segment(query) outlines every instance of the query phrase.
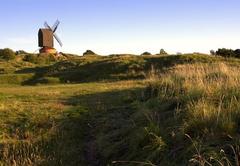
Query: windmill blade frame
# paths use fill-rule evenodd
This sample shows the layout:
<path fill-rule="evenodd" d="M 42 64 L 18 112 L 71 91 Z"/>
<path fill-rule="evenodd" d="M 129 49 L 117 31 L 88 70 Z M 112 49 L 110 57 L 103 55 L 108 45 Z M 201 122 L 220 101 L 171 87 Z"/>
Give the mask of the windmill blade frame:
<path fill-rule="evenodd" d="M 48 23 L 46 21 L 44 22 L 44 26 L 48 29 L 52 31 L 52 34 L 53 36 L 57 41 L 62 48 L 63 45 L 60 39 L 55 32 L 56 32 L 57 29 L 60 23 L 59 19 L 58 21 L 57 19 L 56 21 L 52 27 L 50 27 Z"/>
<path fill-rule="evenodd" d="M 53 33 L 56 31 L 60 23 L 59 19 L 58 21 L 57 19 L 56 21 L 52 27 L 51 30 L 52 28 Z"/>
<path fill-rule="evenodd" d="M 52 30 L 48 23 L 45 21 L 44 24 L 45 27 L 51 30 Z"/>
<path fill-rule="evenodd" d="M 60 39 L 56 34 L 55 32 L 53 35 L 54 37 L 62 48 L 63 45 Z"/>

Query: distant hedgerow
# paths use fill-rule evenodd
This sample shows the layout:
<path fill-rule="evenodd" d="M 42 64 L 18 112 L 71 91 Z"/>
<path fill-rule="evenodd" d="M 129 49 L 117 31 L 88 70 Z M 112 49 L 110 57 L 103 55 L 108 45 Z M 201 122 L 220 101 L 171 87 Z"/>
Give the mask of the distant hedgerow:
<path fill-rule="evenodd" d="M 231 57 L 240 58 L 240 49 L 232 50 L 233 49 L 220 48 L 222 49 L 218 49 L 216 52 L 216 55 L 228 58 Z"/>

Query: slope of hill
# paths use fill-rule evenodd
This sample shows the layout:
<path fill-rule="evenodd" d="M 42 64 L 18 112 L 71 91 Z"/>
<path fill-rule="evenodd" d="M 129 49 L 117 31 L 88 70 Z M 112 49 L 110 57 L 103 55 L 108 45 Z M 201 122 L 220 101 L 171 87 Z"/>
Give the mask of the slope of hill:
<path fill-rule="evenodd" d="M 0 61 L 0 67 L 1 77 L 7 78 L 9 75 L 10 79 L 14 76 L 21 78 L 23 75 L 23 79 L 19 81 L 13 83 L 17 84 L 29 85 L 45 83 L 45 82 L 41 80 L 48 80 L 48 78 L 57 80 L 62 83 L 75 83 L 110 80 L 114 81 L 118 80 L 139 79 L 145 79 L 147 73 L 153 69 L 155 70 L 162 71 L 166 70 L 171 67 L 178 64 L 199 63 L 210 63 L 221 62 L 223 61 L 230 64 L 235 64 L 239 63 L 239 59 L 226 59 L 218 57 L 214 57 L 206 55 L 196 54 L 188 54 L 184 55 L 160 56 L 146 56 L 124 55 L 100 56 L 88 56 L 80 57 L 72 55 L 67 56 L 66 54 L 64 58 L 47 57 L 49 56 L 30 55 L 31 58 L 25 58 L 29 56 L 29 55 L 22 56 L 22 58 L 18 58 L 18 60 L 6 61 Z M 3 84 L 5 80 L 8 85 L 11 82 L 7 79 L 1 79 Z M 29 78 L 25 76 L 29 74 Z"/>
<path fill-rule="evenodd" d="M 0 126 L 0 165 L 147 165 L 231 165 L 238 165 L 240 154 L 240 108 L 240 77 L 239 73 L 240 63 L 239 59 L 227 59 L 205 55 L 192 55 L 149 56 L 120 55 L 106 56 L 88 56 L 84 57 L 70 56 L 66 58 L 38 63 L 41 61 L 27 62 L 22 58 L 14 60 L 0 62 L 0 117 L 1 121 Z"/>

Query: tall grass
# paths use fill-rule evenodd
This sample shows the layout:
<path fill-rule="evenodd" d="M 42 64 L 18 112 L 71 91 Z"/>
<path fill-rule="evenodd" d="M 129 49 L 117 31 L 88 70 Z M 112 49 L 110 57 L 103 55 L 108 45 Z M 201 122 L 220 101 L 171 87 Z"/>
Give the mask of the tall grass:
<path fill-rule="evenodd" d="M 184 134 L 187 134 L 193 138 L 193 140 L 200 140 L 204 142 L 204 150 L 209 152 L 216 151 L 230 143 L 234 144 L 236 140 L 240 139 L 239 135 L 240 127 L 240 79 L 239 66 L 233 66 L 226 63 L 200 64 L 192 64 L 178 65 L 166 71 L 165 73 L 156 75 L 155 79 L 151 76 L 145 92 L 145 101 L 141 109 L 147 117 L 160 117 L 156 118 L 148 119 L 147 126 L 153 129 L 151 132 L 160 130 L 162 132 L 156 132 L 154 133 L 163 139 L 168 147 L 177 146 L 174 142 L 182 142 L 182 146 L 184 146 L 185 152 L 187 152 L 186 148 L 190 148 L 184 140 Z M 153 160 L 160 162 L 156 158 Z M 231 154 L 227 154 L 231 157 Z"/>

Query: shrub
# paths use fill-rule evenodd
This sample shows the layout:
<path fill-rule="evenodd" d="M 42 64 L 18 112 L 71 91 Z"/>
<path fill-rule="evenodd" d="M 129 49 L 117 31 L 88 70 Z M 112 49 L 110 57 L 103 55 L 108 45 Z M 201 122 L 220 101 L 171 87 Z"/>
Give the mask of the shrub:
<path fill-rule="evenodd" d="M 14 51 L 8 48 L 4 48 L 6 49 L 1 49 L 0 52 L 0 56 L 2 59 L 9 60 L 15 59 L 16 56 Z"/>
<path fill-rule="evenodd" d="M 22 50 L 18 50 L 17 52 L 16 50 L 16 55 L 27 54 L 28 54 L 26 51 Z"/>
<path fill-rule="evenodd" d="M 210 50 L 210 55 L 216 55 L 216 52 L 214 50 Z"/>
<path fill-rule="evenodd" d="M 145 53 L 140 54 L 144 56 L 145 55 L 153 55 L 149 52 L 143 52 Z"/>
<path fill-rule="evenodd" d="M 240 49 L 237 49 L 234 51 L 235 57 L 240 58 Z"/>
<path fill-rule="evenodd" d="M 32 54 L 29 54 L 25 55 L 25 56 L 23 60 L 28 62 L 35 63 L 37 62 L 37 56 Z"/>
<path fill-rule="evenodd" d="M 168 55 L 168 53 L 163 49 L 160 50 L 160 55 Z"/>
<path fill-rule="evenodd" d="M 216 51 L 216 55 L 224 57 L 235 57 L 235 55 L 234 50 L 230 49 L 222 48 L 223 49 L 218 49 L 218 51 Z"/>
<path fill-rule="evenodd" d="M 93 52 L 94 51 L 88 50 L 82 54 L 84 55 L 83 56 L 93 55 L 97 55 Z"/>

